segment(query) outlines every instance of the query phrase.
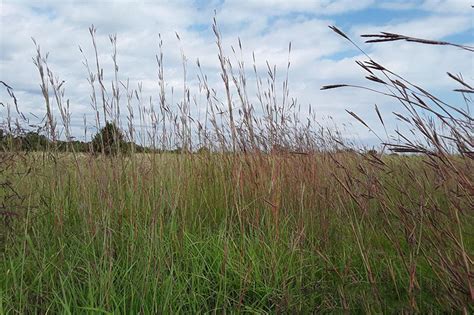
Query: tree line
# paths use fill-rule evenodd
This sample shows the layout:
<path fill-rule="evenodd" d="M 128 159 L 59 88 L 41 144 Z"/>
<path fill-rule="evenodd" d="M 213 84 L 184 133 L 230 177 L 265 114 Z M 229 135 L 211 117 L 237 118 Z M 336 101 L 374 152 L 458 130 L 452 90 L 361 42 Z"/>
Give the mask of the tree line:
<path fill-rule="evenodd" d="M 102 153 L 108 155 L 115 155 L 119 153 L 124 154 L 135 152 L 141 153 L 144 152 L 152 152 L 156 150 L 142 146 L 132 142 L 126 141 L 124 134 L 113 122 L 107 122 L 105 126 L 98 132 L 94 136 L 90 142 L 85 141 L 73 140 L 68 141 L 60 140 L 53 141 L 43 134 L 37 131 L 9 132 L 0 128 L 0 150 L 5 151 L 50 151 L 52 150 L 62 152 L 77 152 L 98 154 Z"/>

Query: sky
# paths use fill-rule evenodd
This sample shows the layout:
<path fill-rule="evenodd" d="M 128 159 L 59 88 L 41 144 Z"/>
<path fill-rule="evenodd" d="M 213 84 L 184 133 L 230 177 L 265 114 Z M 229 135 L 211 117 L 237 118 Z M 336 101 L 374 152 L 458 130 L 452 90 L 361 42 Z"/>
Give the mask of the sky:
<path fill-rule="evenodd" d="M 243 60 L 251 74 L 253 53 L 259 70 L 265 75 L 267 63 L 276 65 L 279 82 L 284 78 L 288 55 L 288 46 L 291 41 L 289 83 L 290 93 L 305 110 L 310 107 L 320 121 L 344 126 L 346 132 L 363 141 L 374 141 L 374 136 L 352 118 L 345 110 L 353 111 L 366 120 L 376 132 L 381 131 L 373 105 L 377 104 L 391 130 L 397 128 L 399 123 L 391 113 L 400 110 L 400 104 L 365 91 L 352 89 L 321 91 L 320 86 L 339 83 L 361 84 L 365 74 L 354 61 L 366 59 L 352 45 L 329 29 L 328 25 L 335 25 L 346 33 L 374 59 L 400 75 L 447 100 L 455 106 L 465 106 L 461 96 L 450 91 L 460 86 L 446 76 L 446 72 L 462 73 L 467 82 L 473 82 L 474 64 L 473 54 L 451 47 L 434 47 L 402 42 L 375 44 L 365 44 L 359 35 L 384 31 L 436 40 L 452 41 L 459 44 L 474 45 L 473 30 L 473 9 L 469 0 L 417 0 L 411 1 L 339 0 L 329 1 L 241 0 L 111 1 L 0 0 L 0 78 L 14 89 L 21 110 L 29 117 L 43 117 L 46 111 L 39 87 L 40 79 L 32 60 L 35 53 L 34 38 L 44 53 L 49 52 L 48 62 L 55 75 L 65 82 L 65 97 L 70 100 L 74 136 L 80 138 L 83 133 L 83 116 L 93 122 L 93 113 L 90 102 L 87 74 L 79 48 L 92 60 L 93 52 L 88 28 L 93 24 L 97 29 L 97 41 L 100 59 L 107 79 L 113 74 L 112 51 L 108 35 L 117 34 L 119 79 L 135 87 L 141 81 L 144 97 L 158 100 L 157 68 L 155 56 L 158 52 L 158 34 L 163 38 L 165 77 L 168 92 L 173 88 L 177 93 L 183 84 L 181 49 L 187 58 L 188 82 L 191 94 L 199 94 L 195 60 L 199 60 L 211 84 L 223 98 L 223 85 L 219 78 L 219 66 L 214 34 L 211 25 L 215 14 L 222 35 L 224 52 L 233 57 L 231 47 L 238 47 L 239 37 L 243 47 Z M 6 107 L 0 107 L 0 122 L 6 118 Z M 10 101 L 2 90 L 1 102 Z"/>

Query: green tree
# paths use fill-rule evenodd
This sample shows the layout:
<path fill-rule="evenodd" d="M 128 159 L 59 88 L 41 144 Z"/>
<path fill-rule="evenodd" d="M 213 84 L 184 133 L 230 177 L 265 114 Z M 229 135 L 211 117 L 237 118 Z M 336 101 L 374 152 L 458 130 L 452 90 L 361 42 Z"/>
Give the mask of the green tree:
<path fill-rule="evenodd" d="M 29 131 L 25 136 L 21 138 L 22 145 L 22 149 L 28 151 L 42 151 L 47 149 L 49 142 L 49 140 L 45 137 L 47 136 L 42 135 L 37 132 L 33 131 Z"/>
<path fill-rule="evenodd" d="M 210 150 L 209 148 L 205 146 L 201 146 L 197 151 L 198 154 L 207 155 L 209 155 L 211 151 Z"/>
<path fill-rule="evenodd" d="M 97 153 L 100 152 L 104 153 L 106 155 L 116 155 L 119 153 L 128 153 L 128 147 L 127 143 L 124 139 L 124 136 L 122 132 L 115 124 L 111 122 L 107 122 L 105 126 L 95 135 L 92 141 L 93 150 Z"/>

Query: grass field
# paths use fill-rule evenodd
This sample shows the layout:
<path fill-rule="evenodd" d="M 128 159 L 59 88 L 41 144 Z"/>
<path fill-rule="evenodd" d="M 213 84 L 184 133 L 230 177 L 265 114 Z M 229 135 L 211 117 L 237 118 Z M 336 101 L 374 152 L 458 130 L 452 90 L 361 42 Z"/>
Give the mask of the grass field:
<path fill-rule="evenodd" d="M 2 285 L 1 312 L 35 313 L 39 312 L 66 313 L 88 312 L 147 313 L 222 311 L 302 313 L 320 311 L 401 312 L 413 310 L 442 312 L 469 306 L 468 282 L 460 254 L 473 251 L 473 218 L 450 208 L 445 192 L 452 188 L 447 183 L 439 190 L 436 176 L 420 159 L 413 157 L 386 157 L 387 169 L 407 169 L 406 173 L 381 171 L 354 153 L 301 155 L 281 154 L 255 156 L 225 156 L 217 154 L 178 155 L 174 154 L 140 155 L 123 158 L 103 158 L 79 157 L 76 167 L 64 153 L 54 162 L 40 154 L 29 155 L 16 169 L 30 168 L 30 174 L 19 177 L 14 187 L 25 199 L 24 223 L 12 221 L 5 239 L 0 277 Z M 363 166 L 374 182 L 366 182 L 355 168 Z M 430 180 L 416 181 L 416 174 L 425 173 Z M 472 174 L 472 164 L 459 165 Z M 344 190 L 345 185 L 352 185 L 350 192 Z"/>
<path fill-rule="evenodd" d="M 371 59 L 359 65 L 373 75 L 368 79 L 389 87 L 405 112 L 397 117 L 416 130 L 422 141 L 413 141 L 399 134 L 399 142 L 385 143 L 383 153 L 346 146 L 338 135 L 296 118 L 294 104 L 289 104 L 288 83 L 283 84 L 283 101 L 275 89 L 274 74 L 269 66 L 268 88 L 259 86 L 262 118 L 258 116 L 246 96 L 244 71 L 229 73 L 230 61 L 220 56 L 224 91 L 241 97 L 220 102 L 202 76 L 202 89 L 207 92 L 205 121 L 193 120 L 190 100 L 186 93 L 175 112 L 165 98 L 162 65 L 158 54 L 160 96 L 156 112 L 139 107 L 140 117 L 148 113 L 153 124 L 145 133 L 149 143 L 165 149 L 134 154 L 134 128 L 115 130 L 121 137 L 96 136 L 93 145 L 79 144 L 96 152 L 84 153 L 63 141 L 63 152 L 58 150 L 59 128 L 70 141 L 70 113 L 64 97 L 64 86 L 50 71 L 39 49 L 35 62 L 41 76 L 46 108 L 43 128 L 47 149 L 25 151 L 15 146 L 20 140 L 9 130 L 1 145 L 0 160 L 1 251 L 0 262 L 0 314 L 70 313 L 75 314 L 260 313 L 469 313 L 473 311 L 474 193 L 473 125 L 469 110 L 453 109 L 425 91 L 396 76 Z M 91 69 L 92 106 L 103 127 L 110 121 L 118 121 L 119 94 L 109 90 L 110 100 L 104 100 L 105 87 L 97 59 L 97 74 Z M 112 151 L 110 142 L 123 137 L 131 147 L 127 152 Z M 139 106 L 143 106 L 138 92 L 127 88 L 125 96 L 135 95 Z M 356 120 L 370 128 L 358 115 L 348 111 Z M 322 89 L 344 87 L 333 84 Z M 220 35 L 216 30 L 217 42 L 220 49 Z M 53 106 L 61 115 L 54 116 Z"/>

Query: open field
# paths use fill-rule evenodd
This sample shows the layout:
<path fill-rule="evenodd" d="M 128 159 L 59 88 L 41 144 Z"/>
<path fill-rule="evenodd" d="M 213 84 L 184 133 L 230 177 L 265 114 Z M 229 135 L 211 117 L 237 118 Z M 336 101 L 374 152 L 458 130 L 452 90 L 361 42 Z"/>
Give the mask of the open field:
<path fill-rule="evenodd" d="M 447 74 L 460 85 L 466 106 L 452 107 L 369 58 L 357 63 L 381 91 L 366 88 L 401 105 L 394 114 L 404 127 L 389 136 L 379 109 L 374 107 L 385 135 L 377 150 L 353 146 L 335 129 L 320 126 L 315 115 L 299 113 L 297 102 L 289 97 L 288 74 L 282 84 L 276 80 L 276 67 L 268 66 L 268 77 L 262 79 L 255 67 L 256 101 L 248 97 L 247 78 L 243 61 L 232 68 L 230 59 L 224 56 L 219 30 L 214 22 L 222 87 L 211 87 L 198 62 L 200 103 L 194 103 L 186 84 L 186 62 L 183 54 L 184 85 L 182 98 L 177 101 L 165 93 L 162 47 L 156 57 L 158 66 L 158 98 L 144 102 L 140 85 L 136 90 L 118 79 L 116 59 L 116 38 L 110 37 L 114 53 L 112 82 L 105 82 L 97 51 L 94 27 L 89 28 L 96 60 L 85 60 L 97 133 L 83 143 L 74 138 L 64 81 L 55 76 L 38 44 L 34 63 L 38 70 L 46 114 L 35 126 L 21 112 L 12 87 L 1 81 L 11 97 L 0 141 L 0 314 L 55 314 L 286 313 L 472 313 L 474 303 L 473 266 L 474 244 L 474 125 L 470 109 L 474 89 L 460 76 Z M 447 45 L 388 33 L 368 36 L 385 40 L 406 40 L 412 43 Z M 348 114 L 375 134 L 371 127 L 355 112 L 348 110 Z M 325 85 L 322 90 L 352 87 L 348 84 Z M 340 29 L 330 27 L 345 40 L 351 40 Z M 455 49 L 474 51 L 472 47 L 457 45 Z"/>
<path fill-rule="evenodd" d="M 24 223 L 11 220 L 8 231 L 3 231 L 3 257 L 1 261 L 1 313 L 78 312 L 158 313 L 215 311 L 270 312 L 357 311 L 366 312 L 416 310 L 444 311 L 469 305 L 468 279 L 462 257 L 474 249 L 472 216 L 449 206 L 448 196 L 455 185 L 444 183 L 438 188 L 439 178 L 424 162 L 422 157 L 385 157 L 386 168 L 381 170 L 354 153 L 295 155 L 283 154 L 225 156 L 217 154 L 146 154 L 123 158 L 103 158 L 79 157 L 77 166 L 70 162 L 73 157 L 60 154 L 55 162 L 40 154 L 33 154 L 17 165 L 17 171 L 29 167 L 29 173 L 18 177 L 14 187 L 25 199 Z M 460 161 L 458 167 L 472 175 L 473 164 Z M 460 209 L 468 209 L 467 200 L 459 196 Z M 368 176 L 362 176 L 357 167 L 363 167 Z"/>

